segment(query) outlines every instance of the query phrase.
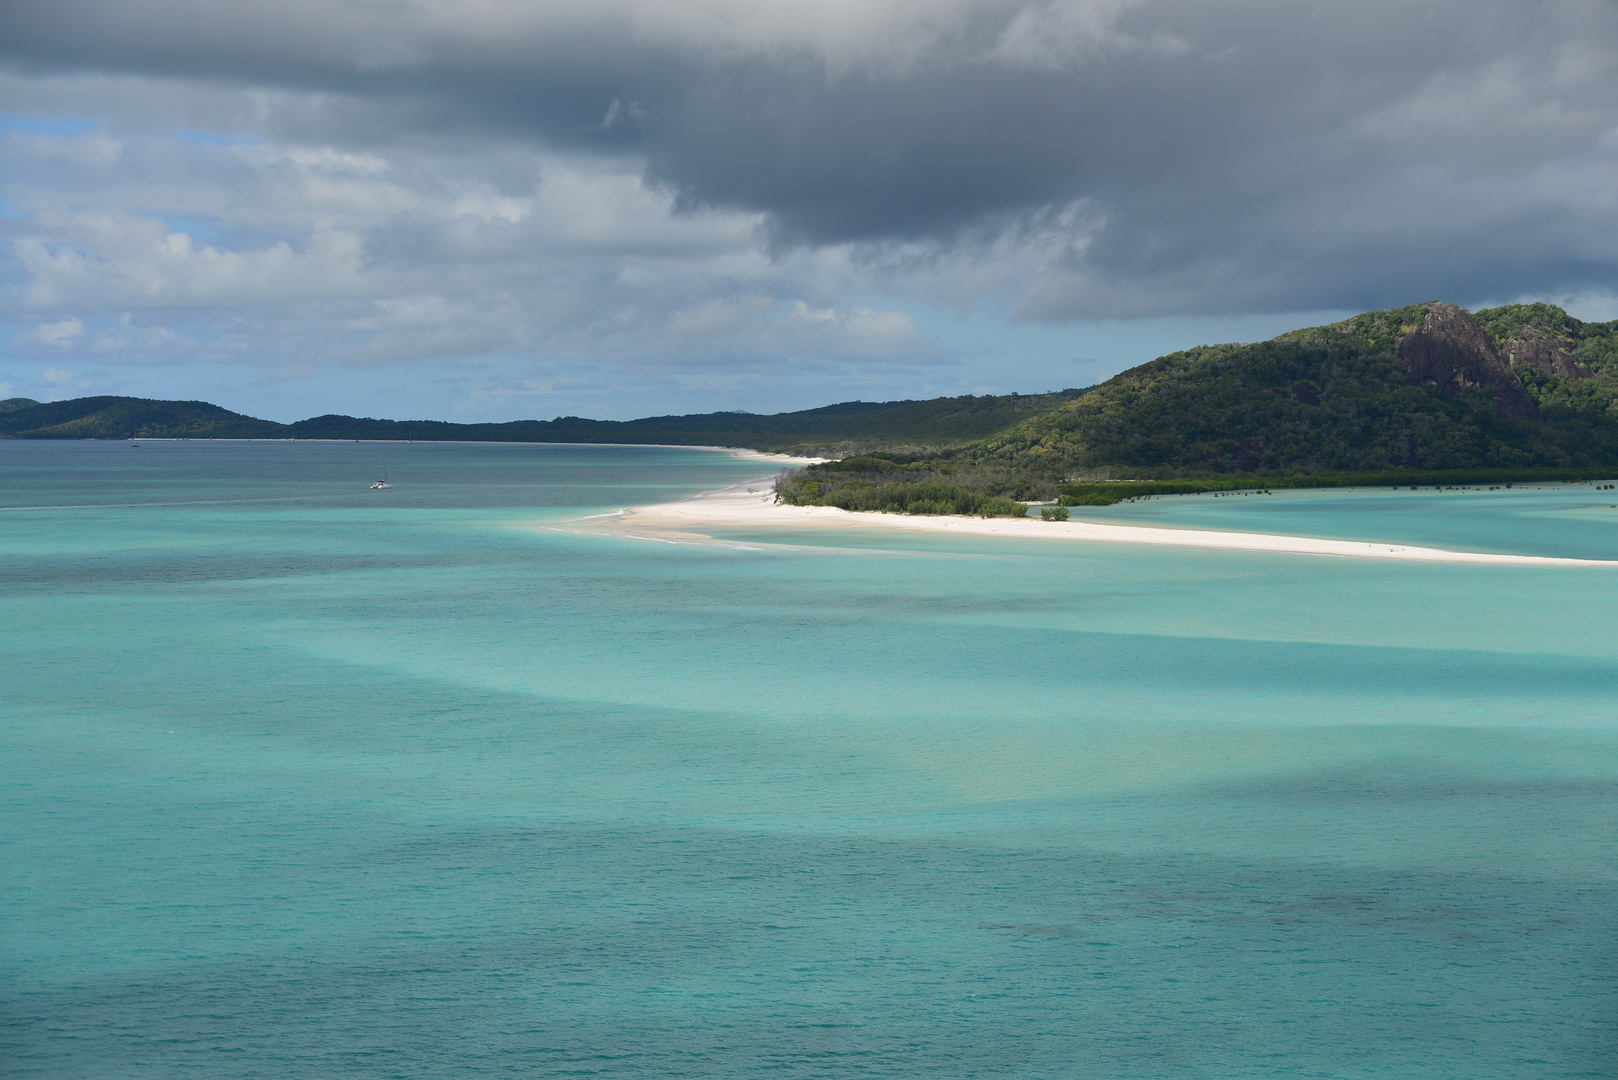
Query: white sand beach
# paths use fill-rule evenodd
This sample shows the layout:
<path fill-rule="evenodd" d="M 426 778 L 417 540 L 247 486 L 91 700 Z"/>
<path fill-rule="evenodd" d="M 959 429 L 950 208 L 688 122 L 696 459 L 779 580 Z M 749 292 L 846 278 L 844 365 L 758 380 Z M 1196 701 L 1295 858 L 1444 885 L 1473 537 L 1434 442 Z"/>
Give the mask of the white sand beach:
<path fill-rule="evenodd" d="M 800 466 L 821 463 L 830 459 L 817 457 L 803 457 L 784 454 L 762 452 L 749 449 L 713 447 L 727 453 L 737 460 L 777 463 L 783 466 Z M 709 449 L 704 446 L 697 449 Z"/>
<path fill-rule="evenodd" d="M 704 450 L 726 453 L 737 460 L 776 463 L 784 466 L 801 466 L 820 463 L 830 459 L 818 457 L 807 457 L 765 452 L 744 448 L 703 445 L 675 444 L 613 444 L 657 448 L 688 450 Z M 582 443 L 576 445 L 602 445 Z"/>
<path fill-rule="evenodd" d="M 1458 551 L 1403 545 L 1268 534 L 1118 525 L 1082 521 L 1050 522 L 1034 519 L 921 516 L 850 512 L 830 507 L 777 506 L 770 477 L 675 502 L 638 507 L 579 520 L 571 527 L 628 536 L 679 542 L 714 542 L 716 532 L 740 529 L 753 534 L 778 530 L 783 534 L 825 530 L 897 530 L 961 535 L 1058 539 L 1082 543 L 1121 543 L 1225 549 L 1318 556 L 1453 563 L 1552 566 L 1618 566 L 1618 561 L 1577 559 Z M 788 460 L 777 456 L 759 455 L 760 460 Z"/>

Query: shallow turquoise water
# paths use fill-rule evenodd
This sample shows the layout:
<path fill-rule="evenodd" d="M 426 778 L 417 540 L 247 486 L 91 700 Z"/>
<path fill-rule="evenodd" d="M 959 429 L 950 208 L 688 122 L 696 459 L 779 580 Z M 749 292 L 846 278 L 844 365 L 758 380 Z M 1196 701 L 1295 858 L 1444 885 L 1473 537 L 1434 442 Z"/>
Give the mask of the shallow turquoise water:
<path fill-rule="evenodd" d="M 836 1076 L 1215 1077 L 1567 1077 L 1615 1072 L 1618 737 L 1613 569 L 1423 566 L 1241 553 L 873 533 L 680 547 L 557 530 L 578 515 L 731 483 L 769 470 L 705 451 L 439 444 L 385 448 L 393 490 L 373 494 L 374 446 L 264 443 L 0 444 L 1 775 L 0 1048 L 8 1075 L 48 1077 Z M 1549 490 L 1475 499 L 1402 492 L 1397 540 L 1463 535 L 1537 554 L 1600 544 L 1592 491 Z M 1256 498 L 1136 504 L 1127 514 L 1177 509 L 1171 524 L 1253 529 L 1286 517 Z M 1358 535 L 1396 520 L 1341 494 L 1304 507 L 1323 535 Z"/>
<path fill-rule="evenodd" d="M 1602 483 L 1525 485 L 1489 491 L 1486 486 L 1463 489 L 1407 488 L 1299 490 L 1160 497 L 1103 507 L 1073 508 L 1073 519 L 1170 527 L 1223 529 L 1244 528 L 1260 532 L 1413 544 L 1463 550 L 1595 559 L 1618 559 L 1618 490 L 1606 490 Z"/>

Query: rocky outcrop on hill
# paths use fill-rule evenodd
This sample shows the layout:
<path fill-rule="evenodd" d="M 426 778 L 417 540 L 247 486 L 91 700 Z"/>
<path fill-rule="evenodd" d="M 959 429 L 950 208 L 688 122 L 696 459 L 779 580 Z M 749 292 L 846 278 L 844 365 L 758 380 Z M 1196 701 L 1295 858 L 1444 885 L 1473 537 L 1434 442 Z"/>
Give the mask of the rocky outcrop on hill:
<path fill-rule="evenodd" d="M 1501 417 L 1536 418 L 1540 415 L 1537 406 L 1518 377 L 1496 352 L 1483 330 L 1467 312 L 1455 306 L 1436 301 L 1424 305 L 1425 313 L 1421 326 L 1399 339 L 1398 351 L 1409 382 L 1415 385 L 1434 385 L 1445 391 L 1478 386 L 1495 390 L 1495 410 Z"/>
<path fill-rule="evenodd" d="M 1562 342 L 1548 337 L 1535 327 L 1526 326 L 1502 344 L 1501 351 L 1512 367 L 1526 367 L 1548 374 L 1571 378 L 1590 378 L 1594 374 L 1590 368 L 1574 360 Z"/>

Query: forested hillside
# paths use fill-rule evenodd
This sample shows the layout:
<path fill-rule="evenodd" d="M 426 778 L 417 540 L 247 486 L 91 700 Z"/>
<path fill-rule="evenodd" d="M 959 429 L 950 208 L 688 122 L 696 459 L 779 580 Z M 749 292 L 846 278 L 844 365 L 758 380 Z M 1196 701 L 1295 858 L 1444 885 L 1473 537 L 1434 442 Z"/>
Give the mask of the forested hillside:
<path fill-rule="evenodd" d="M 944 485 L 973 493 L 1030 499 L 1054 497 L 1062 481 L 1376 472 L 1394 470 L 1575 469 L 1618 464 L 1618 323 L 1581 323 L 1550 304 L 1514 305 L 1471 313 L 1435 302 L 1360 315 L 1340 323 L 1290 332 L 1267 342 L 1196 347 L 1126 371 L 1080 398 L 998 435 L 938 455 L 862 455 L 810 469 L 782 492 L 785 501 L 856 506 L 892 500 L 894 483 Z"/>
<path fill-rule="evenodd" d="M 192 438 L 281 438 L 286 426 L 236 413 L 201 401 L 158 401 L 127 397 L 101 396 L 46 403 L 33 402 L 28 399 L 10 399 L 23 404 L 0 410 L 0 437 L 42 439 Z"/>

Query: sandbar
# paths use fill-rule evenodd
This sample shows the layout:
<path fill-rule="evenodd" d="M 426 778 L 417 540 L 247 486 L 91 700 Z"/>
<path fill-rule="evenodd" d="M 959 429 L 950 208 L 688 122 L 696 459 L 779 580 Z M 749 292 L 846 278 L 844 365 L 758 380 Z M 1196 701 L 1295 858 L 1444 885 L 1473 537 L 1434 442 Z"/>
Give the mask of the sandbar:
<path fill-rule="evenodd" d="M 843 511 L 834 507 L 776 505 L 771 478 L 764 478 L 675 502 L 637 507 L 581 519 L 568 526 L 572 529 L 667 541 L 696 543 L 722 541 L 715 533 L 742 529 L 753 537 L 779 531 L 784 541 L 788 534 L 810 531 L 881 530 L 1072 541 L 1079 543 L 1115 543 L 1221 549 L 1299 555 L 1426 562 L 1534 566 L 1618 566 L 1618 561 L 1471 552 L 1395 544 L 1255 533 L 1122 525 L 1085 521 L 1049 522 L 1035 519 L 923 516 Z"/>

